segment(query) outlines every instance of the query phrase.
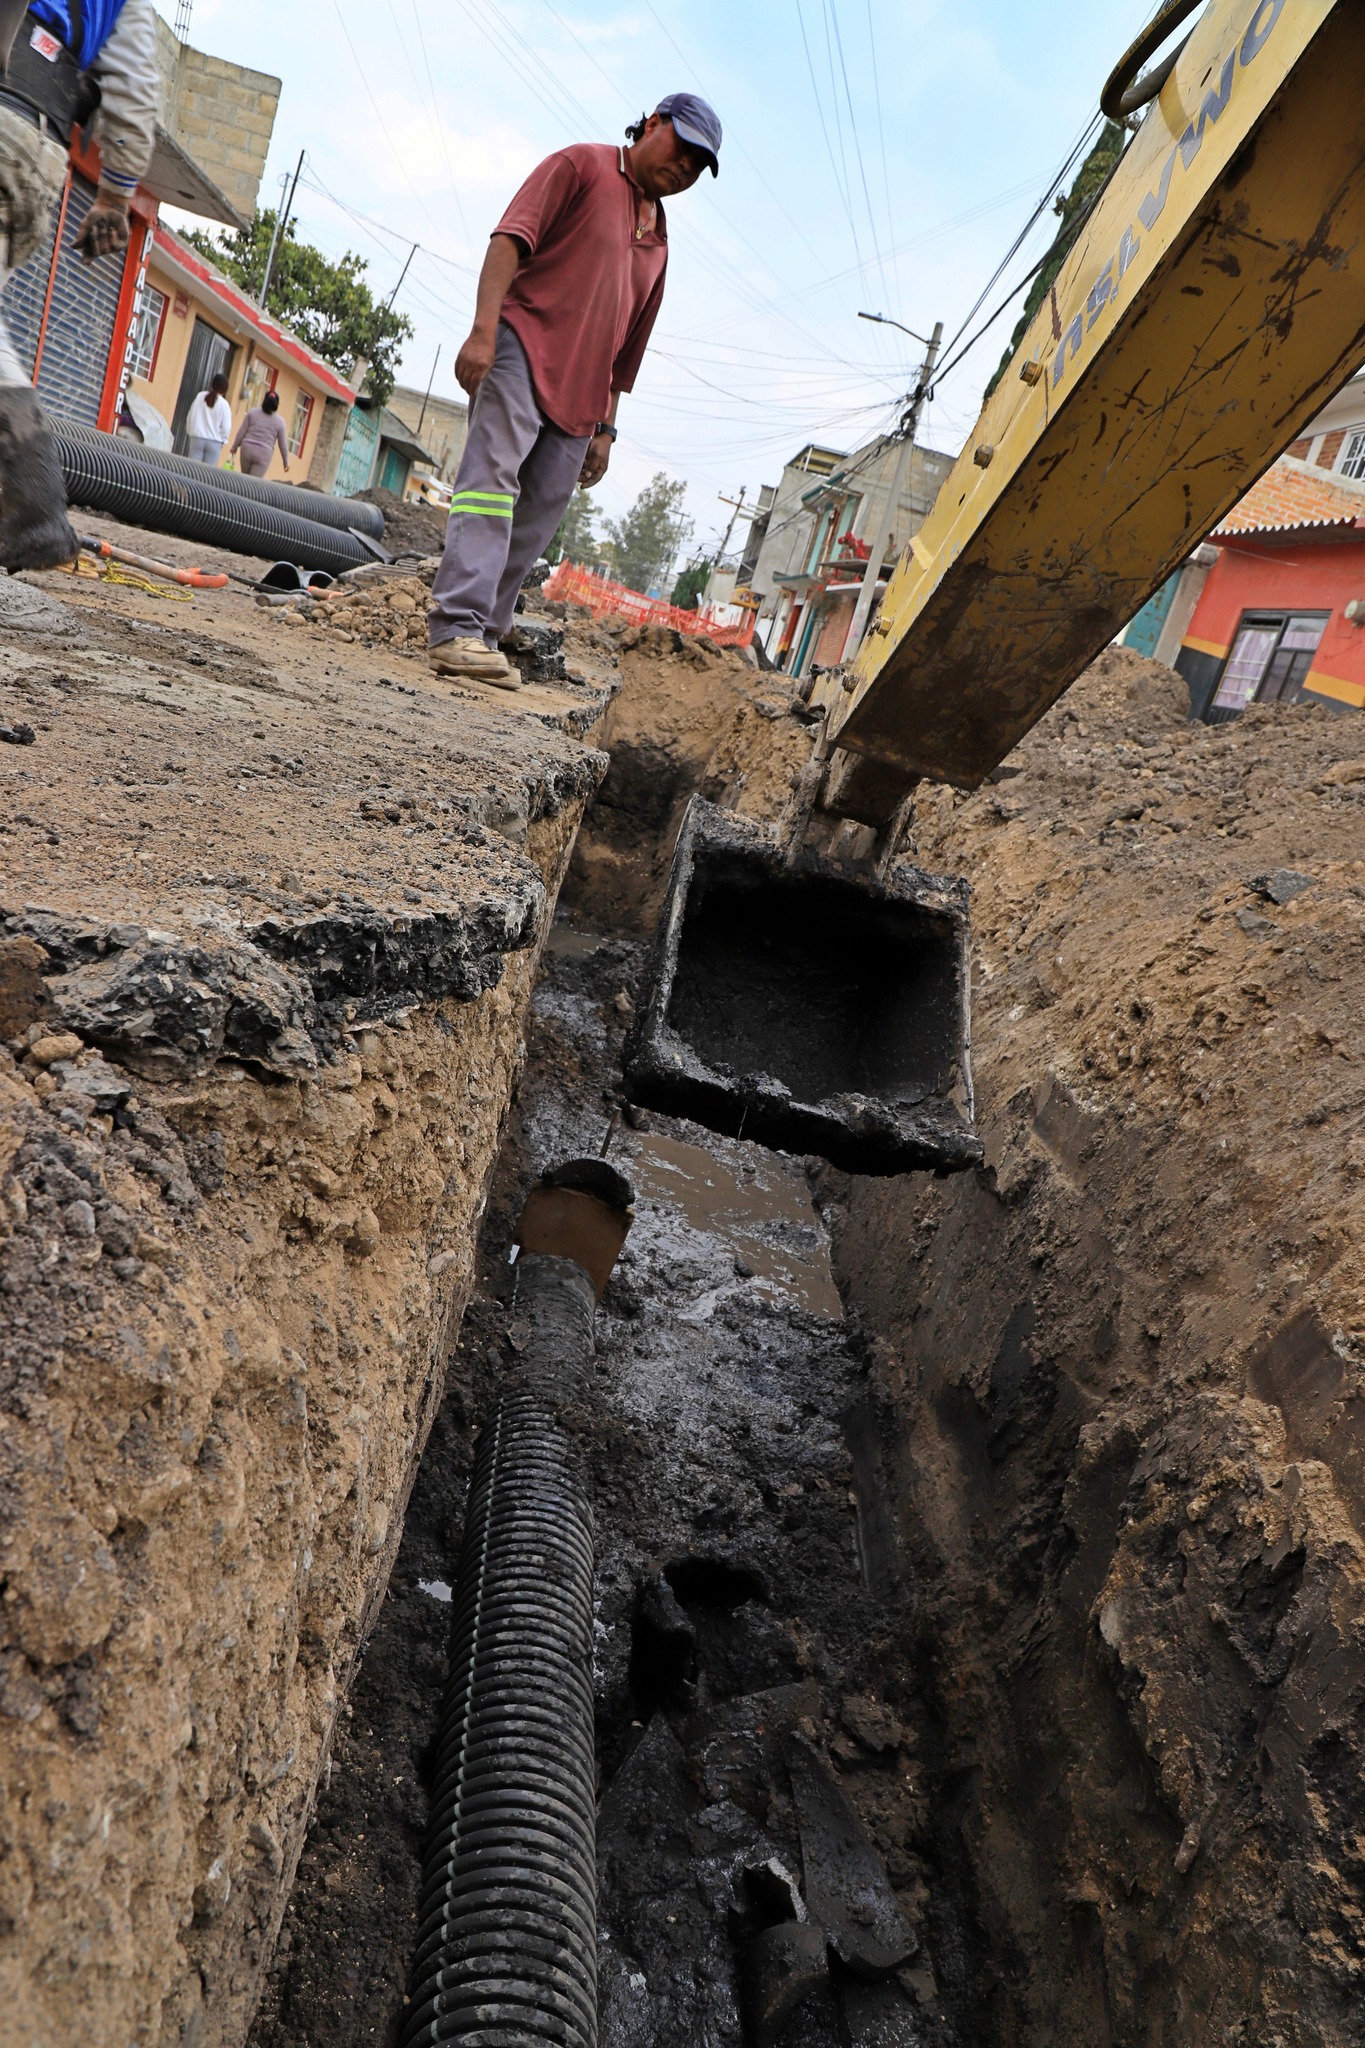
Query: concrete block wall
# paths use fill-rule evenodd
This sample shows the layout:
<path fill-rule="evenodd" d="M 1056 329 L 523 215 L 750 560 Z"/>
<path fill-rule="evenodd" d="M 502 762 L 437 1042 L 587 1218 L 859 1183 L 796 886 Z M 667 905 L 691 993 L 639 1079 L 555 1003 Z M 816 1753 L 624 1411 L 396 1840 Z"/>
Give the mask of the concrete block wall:
<path fill-rule="evenodd" d="M 162 74 L 162 116 L 165 127 L 243 214 L 250 216 L 255 209 L 281 92 L 280 78 L 214 57 L 179 42 L 164 22 L 158 21 L 158 43 Z"/>

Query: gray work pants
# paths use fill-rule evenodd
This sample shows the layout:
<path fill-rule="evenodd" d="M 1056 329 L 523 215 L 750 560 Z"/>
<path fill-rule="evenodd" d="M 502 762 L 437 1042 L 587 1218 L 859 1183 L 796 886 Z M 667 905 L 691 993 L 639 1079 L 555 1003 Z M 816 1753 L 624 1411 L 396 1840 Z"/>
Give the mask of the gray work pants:
<path fill-rule="evenodd" d="M 514 331 L 505 322 L 499 325 L 494 364 L 477 391 L 470 412 L 468 436 L 459 467 L 441 563 L 434 582 L 429 620 L 429 641 L 433 647 L 457 637 L 477 637 L 494 645 L 509 629 L 522 579 L 552 538 L 576 486 L 590 437 L 568 435 L 545 418 L 537 405 L 526 355 Z"/>

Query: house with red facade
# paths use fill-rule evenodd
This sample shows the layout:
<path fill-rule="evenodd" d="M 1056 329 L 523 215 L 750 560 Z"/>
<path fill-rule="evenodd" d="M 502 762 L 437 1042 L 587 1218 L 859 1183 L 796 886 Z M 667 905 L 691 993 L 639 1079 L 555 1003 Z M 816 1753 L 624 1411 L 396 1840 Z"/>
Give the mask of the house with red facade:
<path fill-rule="evenodd" d="M 1128 626 L 1124 642 L 1173 665 L 1188 682 L 1193 714 L 1211 723 L 1237 717 L 1251 702 L 1312 701 L 1341 712 L 1365 709 L 1365 378 L 1354 377 Z"/>

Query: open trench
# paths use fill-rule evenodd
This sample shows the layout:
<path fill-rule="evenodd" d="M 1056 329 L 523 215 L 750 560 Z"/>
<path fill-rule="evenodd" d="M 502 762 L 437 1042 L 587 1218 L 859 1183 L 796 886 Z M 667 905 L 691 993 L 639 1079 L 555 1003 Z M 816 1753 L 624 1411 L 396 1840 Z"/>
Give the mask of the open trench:
<path fill-rule="evenodd" d="M 525 1191 L 543 1167 L 602 1148 L 635 1182 L 637 1220 L 600 1309 L 589 1383 L 563 1419 L 586 1456 L 596 1505 L 601 2037 L 607 2048 L 728 2043 L 820 2048 L 1358 2043 L 1365 1867 L 1360 1854 L 1365 1494 L 1355 1449 L 1365 1361 L 1357 1215 L 1364 1097 L 1354 1072 L 1352 962 L 1365 940 L 1356 789 L 1341 722 L 1309 712 L 1192 729 L 1167 672 L 1124 655 L 1104 659 L 998 785 L 973 798 L 927 795 L 910 849 L 937 871 L 968 869 L 976 891 L 976 1045 L 985 1164 L 971 1173 L 864 1180 L 620 1104 L 620 1060 L 668 845 L 689 788 L 752 799 L 765 771 L 712 733 L 691 752 L 673 666 L 627 664 L 609 778 L 585 829 L 533 996 L 526 1059 L 483 1220 L 477 1274 L 385 1599 L 350 1696 L 252 2040 L 255 2048 L 337 2048 L 399 2039 L 454 1578 L 475 1431 L 522 1344 L 508 1251 Z M 809 1913 L 821 1935 L 785 1952 L 805 1996 L 766 2032 L 755 2016 L 765 1938 Z"/>
<path fill-rule="evenodd" d="M 601 2038 L 605 2044 L 740 2043 L 746 1940 L 779 1916 L 764 1900 L 762 1865 L 802 1870 L 788 1759 L 795 1748 L 827 1752 L 884 1862 L 885 1909 L 904 1914 L 902 1967 L 876 1985 L 848 1975 L 820 1989 L 793 2041 L 911 2043 L 954 2039 L 928 1951 L 961 1970 L 961 1942 L 944 1926 L 953 1904 L 927 1884 L 914 1694 L 902 1656 L 908 1604 L 864 1374 L 832 1277 L 829 1242 L 803 1162 L 638 1112 L 614 1131 L 609 1155 L 636 1187 L 636 1221 L 600 1310 L 591 1387 L 567 1420 L 588 1454 L 598 1527 L 597 1690 L 601 1817 Z M 371 1640 L 299 1878 L 255 2043 L 321 2047 L 394 2038 L 410 1959 L 426 1782 L 442 1686 L 449 1591 L 469 1472 L 472 1418 L 486 1412 L 518 1338 L 507 1252 L 526 1187 L 543 1166 L 601 1149 L 618 1095 L 620 1052 L 644 948 L 562 919 L 551 936 L 535 996 L 526 1068 L 484 1221 L 477 1291 L 466 1315 L 444 1407 L 421 1467 L 387 1601 Z"/>

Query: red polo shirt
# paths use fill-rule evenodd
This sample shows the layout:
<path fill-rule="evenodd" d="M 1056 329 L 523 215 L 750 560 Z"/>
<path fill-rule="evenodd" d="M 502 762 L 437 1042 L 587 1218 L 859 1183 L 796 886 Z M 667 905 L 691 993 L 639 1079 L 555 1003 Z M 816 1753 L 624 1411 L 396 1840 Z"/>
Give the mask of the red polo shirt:
<path fill-rule="evenodd" d="M 662 204 L 650 231 L 636 233 L 641 194 L 625 169 L 623 150 L 607 145 L 575 145 L 545 158 L 518 191 L 495 231 L 516 238 L 528 252 L 504 300 L 502 316 L 516 333 L 527 355 L 538 404 L 549 420 L 571 436 L 589 435 L 606 415 L 612 391 L 631 391 L 661 303 L 667 259 L 667 236 Z"/>

